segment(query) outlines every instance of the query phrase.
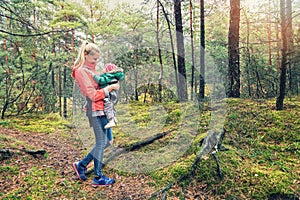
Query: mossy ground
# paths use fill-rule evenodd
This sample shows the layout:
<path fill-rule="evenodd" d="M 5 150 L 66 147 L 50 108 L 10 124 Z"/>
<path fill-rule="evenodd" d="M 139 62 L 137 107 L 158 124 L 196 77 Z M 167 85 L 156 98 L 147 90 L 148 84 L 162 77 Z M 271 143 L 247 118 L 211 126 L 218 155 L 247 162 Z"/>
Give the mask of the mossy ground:
<path fill-rule="evenodd" d="M 217 152 L 223 176 L 221 180 L 217 174 L 216 163 L 210 155 L 207 159 L 201 159 L 198 165 L 194 176 L 179 184 L 175 184 L 165 195 L 169 199 L 223 199 L 265 199 L 272 197 L 288 196 L 292 198 L 300 195 L 300 98 L 285 99 L 285 109 L 277 112 L 274 107 L 275 100 L 227 99 L 225 119 L 223 125 L 226 130 L 223 145 L 228 150 Z M 209 124 L 213 108 L 208 104 L 204 103 L 199 106 L 200 110 L 197 120 L 197 130 L 191 143 L 180 158 L 166 166 L 144 174 L 132 174 L 109 168 L 105 168 L 106 173 L 117 178 L 117 183 L 112 187 L 104 189 L 92 189 L 90 183 L 81 183 L 77 181 L 71 166 L 72 162 L 81 158 L 86 151 L 83 147 L 76 131 L 68 126 L 69 122 L 54 114 L 47 115 L 25 116 L 7 119 L 1 122 L 0 149 L 14 149 L 23 148 L 35 150 L 43 148 L 47 150 L 47 154 L 42 157 L 35 158 L 18 151 L 9 159 L 1 161 L 0 173 L 1 177 L 0 198 L 5 199 L 107 199 L 147 199 L 156 191 L 163 188 L 172 182 L 176 182 L 181 176 L 188 173 L 195 158 L 201 149 L 200 143 L 210 128 Z M 180 134 L 177 130 L 182 121 L 182 117 L 187 110 L 181 109 L 183 105 L 176 103 L 163 104 L 156 106 L 139 103 L 133 103 L 125 109 L 118 111 L 120 116 L 124 116 L 124 119 L 118 118 L 120 122 L 114 133 L 116 145 L 127 146 L 137 141 L 137 137 L 133 134 L 129 134 L 127 130 L 135 130 L 136 134 L 140 131 L 145 132 L 150 125 L 149 135 L 161 132 L 169 132 L 167 136 L 139 150 L 143 155 L 167 145 Z M 153 116 L 161 107 L 165 112 L 160 116 Z M 157 119 L 157 123 L 153 122 L 153 118 Z M 122 125 L 127 126 L 122 129 Z"/>

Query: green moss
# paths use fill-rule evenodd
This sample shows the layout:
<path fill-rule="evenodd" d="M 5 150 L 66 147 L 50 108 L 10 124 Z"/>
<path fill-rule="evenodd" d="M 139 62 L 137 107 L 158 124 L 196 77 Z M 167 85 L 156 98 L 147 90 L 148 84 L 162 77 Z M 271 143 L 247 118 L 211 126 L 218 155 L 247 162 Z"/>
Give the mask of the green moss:
<path fill-rule="evenodd" d="M 180 119 L 181 115 L 181 111 L 180 109 L 176 109 L 172 111 L 167 115 L 166 122 L 166 124 L 171 124 L 178 123 Z"/>
<path fill-rule="evenodd" d="M 206 186 L 200 189 L 213 195 L 218 199 L 267 199 L 270 194 L 294 194 L 300 190 L 299 182 L 300 172 L 300 165 L 299 161 L 300 153 L 300 122 L 299 117 L 300 109 L 298 105 L 300 100 L 285 101 L 285 110 L 279 111 L 274 111 L 274 100 L 227 99 L 227 111 L 224 126 L 226 133 L 222 144 L 229 150 L 217 152 L 223 178 L 219 179 L 215 160 L 209 155 L 207 160 L 200 159 L 194 176 L 179 186 L 198 188 L 200 184 Z M 151 104 L 144 104 L 140 102 L 132 102 L 126 105 L 120 104 L 118 109 L 120 125 L 114 128 L 114 135 L 116 143 L 126 146 L 158 133 L 165 132 L 170 134 L 137 151 L 144 157 L 150 151 L 164 147 L 173 142 L 174 138 L 189 138 L 191 129 L 178 130 L 178 124 L 191 125 L 196 121 L 198 126 L 193 135 L 193 139 L 186 151 L 182 152 L 182 156 L 167 166 L 158 169 L 149 173 L 153 180 L 149 185 L 154 186 L 158 190 L 188 174 L 195 158 L 201 149 L 200 143 L 207 134 L 211 116 L 211 108 L 206 104 L 201 105 L 201 111 L 195 116 L 196 120 L 191 123 L 181 119 L 195 108 L 187 103 L 177 103 L 173 102 L 160 104 L 155 107 Z M 81 190 L 80 184 L 74 183 L 70 184 L 66 179 L 62 184 L 57 183 L 57 173 L 52 169 L 39 169 L 33 166 L 24 179 L 26 189 L 20 188 L 8 194 L 5 198 L 21 199 L 28 188 L 32 188 L 27 198 L 35 199 L 38 195 L 45 198 L 58 197 L 63 194 L 66 199 L 74 198 L 78 199 L 90 197 L 86 192 Z M 41 132 L 48 132 L 52 134 L 60 134 L 66 132 L 65 121 L 58 116 L 52 114 L 48 116 L 38 116 L 30 118 L 7 119 L 1 126 L 17 128 L 21 130 Z M 15 138 L 0 135 L 0 140 L 3 147 L 10 147 L 20 145 L 20 141 Z M 3 167 L 1 173 L 8 172 L 12 175 L 18 172 L 17 168 L 13 169 Z M 168 193 L 169 197 L 180 197 L 183 193 L 173 190 Z M 160 116 L 152 116 L 162 108 L 164 113 Z M 99 192 L 92 197 L 104 198 L 103 193 Z M 163 158 L 157 158 L 154 162 L 161 163 Z M 121 170 L 118 175 L 126 175 Z M 141 133 L 149 134 L 142 138 Z M 147 129 L 151 125 L 151 129 Z"/>
<path fill-rule="evenodd" d="M 19 171 L 19 167 L 17 166 L 7 166 L 3 165 L 5 166 L 0 166 L 0 174 L 2 174 L 6 176 L 8 176 L 8 174 L 13 175 L 18 175 Z"/>
<path fill-rule="evenodd" d="M 17 118 L 9 118 L 7 119 L 5 124 L 0 124 L 4 127 L 12 129 L 16 129 L 23 132 L 48 133 L 54 133 L 57 129 L 58 131 L 59 129 L 60 133 L 64 134 L 69 131 L 69 130 L 66 125 L 70 123 L 62 118 L 57 114 L 45 114 L 43 115 L 27 115 L 21 116 Z"/>
<path fill-rule="evenodd" d="M 206 190 L 212 192 L 219 197 L 227 199 L 238 199 L 242 198 L 265 199 L 271 194 L 293 194 L 300 189 L 296 183 L 299 182 L 300 164 L 297 158 L 299 155 L 299 135 L 294 127 L 299 127 L 298 114 L 300 110 L 286 110 L 278 112 L 272 110 L 272 102 L 265 100 L 255 101 L 240 99 L 229 99 L 227 118 L 224 125 L 227 131 L 224 141 L 224 145 L 230 150 L 223 152 L 219 152 L 218 156 L 223 176 L 222 180 L 218 179 L 217 172 L 216 163 L 211 157 L 207 160 L 201 159 L 197 168 L 195 178 L 195 185 L 203 183 L 207 186 Z M 189 154 L 185 154 L 186 158 L 182 158 L 182 161 L 170 166 L 162 171 L 153 173 L 153 178 L 157 180 L 159 184 L 167 184 L 170 180 L 177 179 L 186 173 L 191 165 L 187 160 Z M 199 143 L 206 133 L 200 131 L 191 145 L 194 147 L 189 149 L 189 153 L 199 152 Z M 199 116 L 199 122 L 203 117 L 208 116 L 206 111 Z M 286 102 L 288 106 L 290 102 Z"/>
<path fill-rule="evenodd" d="M 29 149 L 33 148 L 32 147 L 32 145 L 28 144 L 23 141 L 17 140 L 19 139 L 5 134 L 1 134 L 0 132 L 0 142 L 1 140 L 0 148 L 4 149 L 9 148 L 18 148 L 23 147 Z"/>

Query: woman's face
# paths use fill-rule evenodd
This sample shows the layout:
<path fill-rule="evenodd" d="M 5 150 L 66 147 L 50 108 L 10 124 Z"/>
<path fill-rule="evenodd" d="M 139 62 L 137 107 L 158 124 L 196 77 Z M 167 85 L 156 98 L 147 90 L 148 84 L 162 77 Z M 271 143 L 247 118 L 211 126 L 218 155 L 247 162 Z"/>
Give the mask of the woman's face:
<path fill-rule="evenodd" d="M 90 53 L 85 55 L 85 60 L 90 63 L 92 64 L 96 64 L 98 62 L 100 55 L 98 52 L 90 52 Z"/>

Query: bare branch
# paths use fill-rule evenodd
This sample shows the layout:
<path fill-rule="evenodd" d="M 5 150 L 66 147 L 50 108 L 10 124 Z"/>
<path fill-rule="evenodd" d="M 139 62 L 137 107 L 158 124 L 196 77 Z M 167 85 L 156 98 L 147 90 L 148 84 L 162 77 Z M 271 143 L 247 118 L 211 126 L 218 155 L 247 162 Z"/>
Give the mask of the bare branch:
<path fill-rule="evenodd" d="M 64 33 L 69 31 L 71 30 L 63 30 L 49 31 L 41 33 L 31 34 L 24 34 L 14 33 L 3 30 L 0 29 L 0 32 L 13 36 L 26 37 L 31 37 L 40 36 L 47 35 L 51 33 Z"/>

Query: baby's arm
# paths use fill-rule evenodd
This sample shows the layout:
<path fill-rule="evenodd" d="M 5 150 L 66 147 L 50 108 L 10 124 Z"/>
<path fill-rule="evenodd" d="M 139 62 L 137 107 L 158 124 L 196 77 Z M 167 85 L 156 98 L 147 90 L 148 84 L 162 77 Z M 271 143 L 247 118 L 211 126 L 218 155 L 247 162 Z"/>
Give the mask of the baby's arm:
<path fill-rule="evenodd" d="M 111 80 L 114 79 L 114 76 L 110 75 L 112 74 L 105 73 L 103 74 L 102 74 L 98 76 L 99 75 L 94 75 L 93 77 L 96 82 L 101 86 L 102 85 L 108 85 L 106 84 L 110 83 Z"/>
<path fill-rule="evenodd" d="M 96 82 L 101 86 L 109 84 L 113 79 L 118 79 L 116 80 L 124 79 L 124 75 L 123 72 L 117 72 L 115 73 L 105 73 L 98 76 L 99 75 L 94 75 L 93 77 Z"/>

